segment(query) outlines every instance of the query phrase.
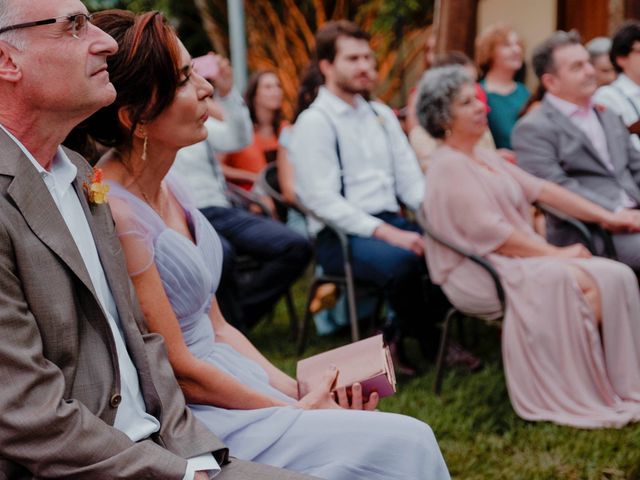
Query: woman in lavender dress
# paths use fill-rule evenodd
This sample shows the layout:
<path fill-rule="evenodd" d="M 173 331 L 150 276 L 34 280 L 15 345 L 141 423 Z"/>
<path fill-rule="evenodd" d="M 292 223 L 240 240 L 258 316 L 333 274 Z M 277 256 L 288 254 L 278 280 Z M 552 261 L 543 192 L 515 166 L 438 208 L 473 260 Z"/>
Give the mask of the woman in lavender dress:
<path fill-rule="evenodd" d="M 163 334 L 173 368 L 194 414 L 227 444 L 234 456 L 330 479 L 445 479 L 450 477 L 431 429 L 423 423 L 406 416 L 369 411 L 377 405 L 376 394 L 365 401 L 357 388 L 350 405 L 343 394 L 337 403 L 328 392 L 337 372 L 329 370 L 324 381 L 305 397 L 298 400 L 296 382 L 271 364 L 244 336 L 223 319 L 215 299 L 222 262 L 222 249 L 215 231 L 192 203 L 176 178 L 167 174 L 179 148 L 206 139 L 207 102 L 212 93 L 211 86 L 192 70 L 190 56 L 160 14 L 150 13 L 137 16 L 129 12 L 115 11 L 96 14 L 95 24 L 117 39 L 121 50 L 108 60 L 110 77 L 119 94 L 115 104 L 97 113 L 85 125 L 93 139 L 112 148 L 98 162 L 110 186 L 110 203 L 128 264 L 128 268 L 150 329 Z M 217 85 L 224 92 L 230 85 Z M 229 76 L 220 74 L 219 83 Z"/>

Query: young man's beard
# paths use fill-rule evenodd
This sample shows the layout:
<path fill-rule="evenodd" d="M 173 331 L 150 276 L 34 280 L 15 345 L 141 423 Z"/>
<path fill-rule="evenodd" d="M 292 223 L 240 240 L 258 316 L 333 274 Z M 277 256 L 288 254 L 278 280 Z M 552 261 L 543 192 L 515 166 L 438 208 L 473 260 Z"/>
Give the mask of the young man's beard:
<path fill-rule="evenodd" d="M 347 79 L 337 79 L 336 85 L 343 91 L 347 93 L 355 95 L 357 94 L 361 95 L 367 99 L 370 95 L 370 90 L 371 90 L 369 86 L 357 87 L 359 86 L 354 85 Z"/>

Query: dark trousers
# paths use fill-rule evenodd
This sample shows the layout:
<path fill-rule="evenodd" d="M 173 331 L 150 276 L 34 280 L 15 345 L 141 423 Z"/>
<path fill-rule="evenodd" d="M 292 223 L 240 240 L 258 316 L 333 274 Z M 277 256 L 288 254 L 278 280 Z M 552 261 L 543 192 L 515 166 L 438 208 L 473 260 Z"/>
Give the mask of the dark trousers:
<path fill-rule="evenodd" d="M 221 281 L 216 296 L 222 312 L 226 319 L 235 326 L 245 331 L 257 323 L 261 317 L 270 311 L 278 299 L 304 271 L 310 260 L 311 254 L 311 247 L 307 239 L 278 222 L 269 218 L 261 217 L 238 208 L 209 207 L 201 210 L 220 236 L 223 248 L 223 264 Z"/>
<path fill-rule="evenodd" d="M 439 334 L 434 325 L 442 319 L 448 307 L 448 303 L 442 291 L 429 282 L 425 259 L 409 251 L 389 244 L 381 240 L 371 237 L 349 236 L 349 243 L 351 251 L 353 273 L 356 281 L 376 286 L 384 292 L 397 318 L 397 324 L 401 334 L 418 338 L 425 356 L 433 358 L 437 350 Z M 331 231 L 324 228 L 317 237 L 316 248 L 317 261 L 328 274 L 344 274 L 343 259 L 339 238 Z M 421 233 L 419 226 L 394 213 L 385 212 L 375 216 L 400 229 Z"/>

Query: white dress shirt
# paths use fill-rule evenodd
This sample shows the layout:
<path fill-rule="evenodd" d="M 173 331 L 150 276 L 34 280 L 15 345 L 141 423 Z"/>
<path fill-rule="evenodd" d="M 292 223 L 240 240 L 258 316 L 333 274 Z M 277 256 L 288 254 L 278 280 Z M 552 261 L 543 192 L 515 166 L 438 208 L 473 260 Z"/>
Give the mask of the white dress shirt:
<path fill-rule="evenodd" d="M 231 206 L 225 192 L 226 188 L 225 181 L 219 161 L 215 156 L 215 152 L 226 152 L 239 150 L 252 143 L 253 139 L 253 126 L 248 109 L 239 93 L 234 89 L 224 97 L 215 97 L 224 112 L 224 121 L 211 118 L 205 123 L 208 133 L 208 138 L 204 141 L 181 149 L 178 153 L 172 169 L 188 186 L 197 208 L 201 209 L 214 206 L 227 208 Z"/>
<path fill-rule="evenodd" d="M 424 179 L 415 155 L 392 110 L 382 103 L 374 102 L 368 103 L 359 95 L 355 97 L 355 107 L 345 102 L 322 86 L 318 95 L 309 109 L 302 113 L 294 126 L 288 154 L 295 170 L 296 192 L 302 204 L 320 218 L 331 223 L 348 234 L 369 237 L 383 221 L 372 215 L 384 212 L 395 212 L 399 211 L 398 196 L 409 208 L 418 209 L 424 195 Z M 340 172 L 336 149 L 336 131 L 338 136 L 345 188 L 345 198 L 340 193 Z M 309 226 L 310 233 L 314 234 L 322 229 L 322 225 L 310 219 Z"/>
<path fill-rule="evenodd" d="M 51 165 L 50 172 L 44 169 L 18 139 L 0 125 L 0 126 L 16 143 L 38 171 L 61 214 L 78 249 L 86 267 L 98 299 L 108 321 L 116 346 L 121 383 L 120 388 L 121 402 L 117 410 L 113 427 L 124 433 L 134 442 L 147 438 L 160 429 L 160 421 L 147 413 L 140 387 L 137 371 L 127 350 L 116 305 L 102 267 L 91 231 L 78 197 L 72 184 L 77 174 L 77 169 L 60 147 Z M 182 480 L 193 480 L 196 470 L 208 470 L 211 476 L 217 474 L 221 469 L 211 454 L 205 454 L 188 460 L 187 470 Z"/>
<path fill-rule="evenodd" d="M 626 126 L 630 126 L 640 119 L 640 86 L 624 74 L 622 72 L 612 84 L 600 87 L 594 95 L 593 101 L 610 108 L 621 117 Z M 634 147 L 640 151 L 640 138 L 636 135 L 632 135 L 631 140 Z"/>

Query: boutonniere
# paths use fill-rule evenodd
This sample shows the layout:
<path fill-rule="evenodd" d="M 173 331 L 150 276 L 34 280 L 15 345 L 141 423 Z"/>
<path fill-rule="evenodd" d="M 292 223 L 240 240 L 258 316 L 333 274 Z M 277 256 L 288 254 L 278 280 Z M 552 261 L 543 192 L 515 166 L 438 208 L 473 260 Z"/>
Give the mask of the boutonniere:
<path fill-rule="evenodd" d="M 89 182 L 83 182 L 83 188 L 87 195 L 89 203 L 97 205 L 107 203 L 107 194 L 109 190 L 109 185 L 103 183 L 103 170 L 94 166 L 93 171 L 93 175 L 90 177 Z"/>

